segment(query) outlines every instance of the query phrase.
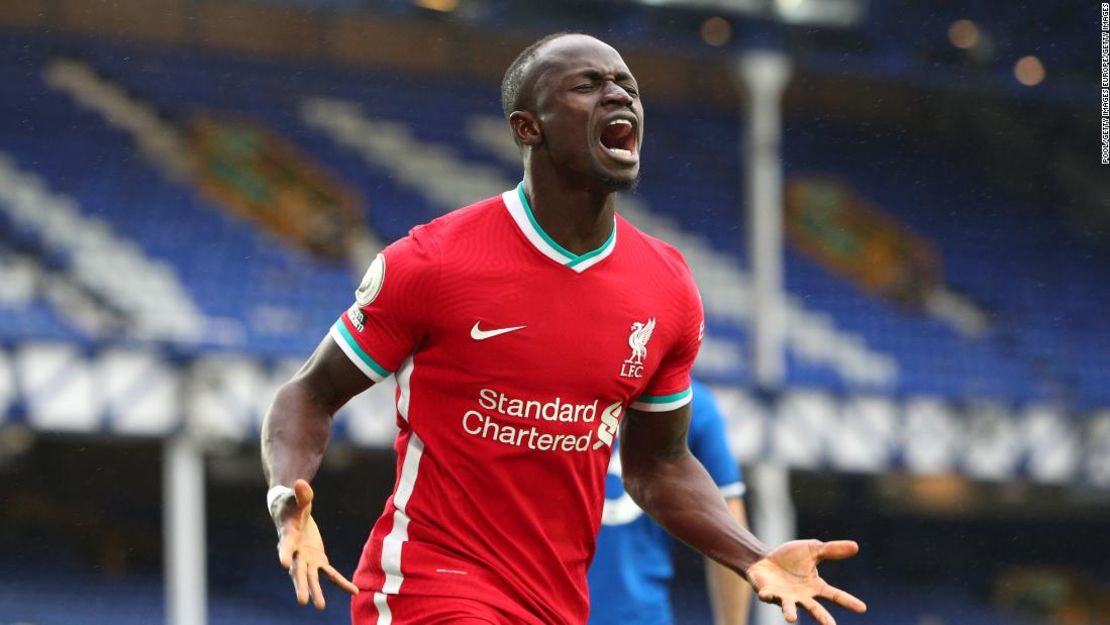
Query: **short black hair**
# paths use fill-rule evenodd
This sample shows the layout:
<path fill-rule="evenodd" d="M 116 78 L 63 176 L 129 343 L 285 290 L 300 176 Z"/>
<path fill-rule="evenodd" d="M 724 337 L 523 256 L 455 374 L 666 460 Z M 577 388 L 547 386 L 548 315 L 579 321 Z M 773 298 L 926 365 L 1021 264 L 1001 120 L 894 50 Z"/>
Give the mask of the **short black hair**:
<path fill-rule="evenodd" d="M 534 60 L 540 48 L 551 41 L 565 36 L 585 34 L 576 32 L 557 32 L 546 36 L 536 41 L 523 50 L 510 65 L 504 74 L 501 86 L 501 96 L 503 113 L 507 119 L 512 112 L 526 107 L 521 91 L 528 65 Z M 522 94 L 526 96 L 531 94 Z"/>

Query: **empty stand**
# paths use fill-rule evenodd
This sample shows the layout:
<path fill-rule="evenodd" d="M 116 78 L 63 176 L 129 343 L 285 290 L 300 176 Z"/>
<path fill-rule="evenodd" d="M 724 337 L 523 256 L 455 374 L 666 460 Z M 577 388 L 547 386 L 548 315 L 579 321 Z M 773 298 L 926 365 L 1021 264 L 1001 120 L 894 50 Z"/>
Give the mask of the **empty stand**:
<path fill-rule="evenodd" d="M 17 79 L 1 99 L 0 149 L 10 155 L 8 169 L 40 181 L 57 198 L 73 198 L 58 229 L 113 242 L 114 255 L 92 260 L 67 252 L 58 237 L 25 224 L 8 226 L 7 238 L 39 239 L 37 252 L 64 264 L 93 265 L 85 280 L 122 273 L 119 262 L 144 265 L 149 278 L 97 284 L 107 299 L 138 315 L 143 294 L 155 293 L 146 314 L 190 325 L 195 347 L 243 349 L 260 355 L 305 355 L 348 302 L 356 277 L 347 267 L 312 258 L 214 206 L 179 176 L 180 143 L 173 138 L 197 111 L 227 113 L 260 121 L 305 151 L 367 198 L 367 222 L 382 240 L 391 240 L 449 209 L 511 186 L 520 174 L 511 143 L 506 147 L 495 86 L 436 78 L 422 79 L 108 45 L 67 45 L 63 56 L 8 36 L 2 45 L 21 52 L 4 58 L 0 71 Z M 793 250 L 787 256 L 788 384 L 826 389 L 1058 404 L 1086 408 L 1110 403 L 1110 324 L 1099 311 L 1110 298 L 1110 284 L 1097 278 L 1108 254 L 1072 234 L 1054 212 L 1023 203 L 986 182 L 946 148 L 904 136 L 879 136 L 844 125 L 787 123 L 784 151 L 787 173 L 832 175 L 940 247 L 946 284 L 987 312 L 992 326 L 985 338 L 973 339 L 935 318 L 902 310 L 865 294 Z M 705 293 L 710 341 L 700 367 L 704 376 L 720 382 L 747 382 L 747 286 L 744 262 L 737 116 L 725 112 L 668 108 L 647 103 L 650 123 L 642 186 L 621 205 L 634 222 L 683 248 Z M 2 309 L 22 319 L 49 318 L 49 305 L 26 302 Z M 187 305 L 172 304 L 158 284 L 175 284 Z M 124 124 L 120 111 L 143 112 Z M 839 158 L 845 144 L 853 147 L 852 159 Z"/>

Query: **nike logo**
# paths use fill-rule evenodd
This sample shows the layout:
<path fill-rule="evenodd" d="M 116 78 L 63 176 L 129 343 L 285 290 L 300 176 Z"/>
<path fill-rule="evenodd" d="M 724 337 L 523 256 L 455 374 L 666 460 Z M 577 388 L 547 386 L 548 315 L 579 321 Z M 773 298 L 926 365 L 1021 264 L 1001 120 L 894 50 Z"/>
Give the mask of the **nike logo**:
<path fill-rule="evenodd" d="M 525 328 L 525 325 L 497 329 L 489 330 L 482 330 L 478 327 L 480 322 L 476 322 L 472 328 L 470 334 L 472 339 L 480 341 Z"/>

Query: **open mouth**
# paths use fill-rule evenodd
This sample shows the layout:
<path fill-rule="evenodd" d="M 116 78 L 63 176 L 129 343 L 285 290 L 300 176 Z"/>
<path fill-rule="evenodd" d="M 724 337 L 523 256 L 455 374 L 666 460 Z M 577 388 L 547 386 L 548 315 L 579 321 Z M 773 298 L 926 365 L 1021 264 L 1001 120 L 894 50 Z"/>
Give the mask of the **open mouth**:
<path fill-rule="evenodd" d="M 633 122 L 626 118 L 617 118 L 611 120 L 604 125 L 600 137 L 601 146 L 607 154 L 619 161 L 627 163 L 634 163 L 637 159 L 637 138 Z"/>

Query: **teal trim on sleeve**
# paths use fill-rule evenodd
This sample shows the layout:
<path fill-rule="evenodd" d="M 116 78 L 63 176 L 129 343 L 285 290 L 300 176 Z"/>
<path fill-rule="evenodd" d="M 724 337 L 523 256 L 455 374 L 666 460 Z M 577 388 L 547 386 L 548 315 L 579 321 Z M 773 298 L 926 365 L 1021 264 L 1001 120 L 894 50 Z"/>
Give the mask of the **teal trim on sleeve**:
<path fill-rule="evenodd" d="M 365 364 L 382 377 L 387 377 L 391 373 L 371 358 L 359 345 L 341 319 L 334 324 L 347 344 L 360 359 Z"/>
<path fill-rule="evenodd" d="M 684 390 L 673 394 L 661 396 L 641 395 L 636 402 L 643 403 L 658 404 L 675 402 L 685 398 L 692 393 L 691 387 Z"/>

